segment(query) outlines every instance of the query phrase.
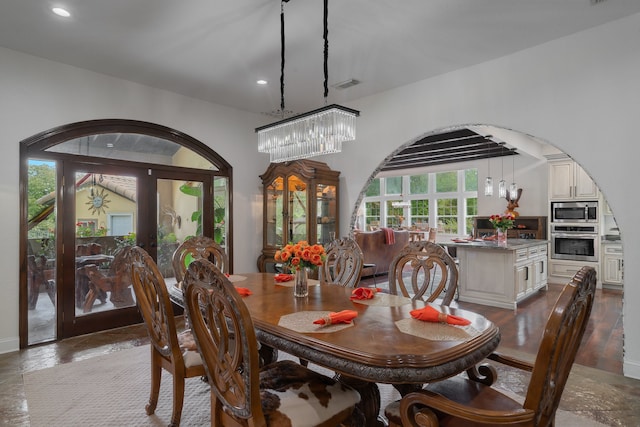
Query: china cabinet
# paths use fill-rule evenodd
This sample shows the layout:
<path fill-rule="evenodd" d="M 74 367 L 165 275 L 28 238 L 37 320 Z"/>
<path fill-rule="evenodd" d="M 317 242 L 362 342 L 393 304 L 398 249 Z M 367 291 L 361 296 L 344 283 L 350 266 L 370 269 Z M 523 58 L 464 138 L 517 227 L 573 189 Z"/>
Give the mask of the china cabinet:
<path fill-rule="evenodd" d="M 326 244 L 335 238 L 339 228 L 338 220 L 339 210 L 339 178 L 340 172 L 331 170 L 326 163 L 306 159 L 282 163 L 272 163 L 260 177 L 263 185 L 263 249 L 258 261 L 258 269 L 263 272 L 275 270 L 274 253 L 288 243 L 305 240 L 312 244 Z"/>

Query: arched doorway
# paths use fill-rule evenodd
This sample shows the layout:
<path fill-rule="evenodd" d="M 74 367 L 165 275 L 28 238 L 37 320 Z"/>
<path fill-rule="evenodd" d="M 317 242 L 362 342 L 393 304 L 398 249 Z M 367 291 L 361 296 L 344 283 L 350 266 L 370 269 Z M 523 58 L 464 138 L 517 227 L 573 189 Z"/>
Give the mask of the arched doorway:
<path fill-rule="evenodd" d="M 97 283 L 112 280 L 114 273 L 113 259 L 122 246 L 135 244 L 147 250 L 156 260 L 168 283 L 174 280 L 169 258 L 179 243 L 194 234 L 213 237 L 226 248 L 232 266 L 232 231 L 230 222 L 232 203 L 232 168 L 226 161 L 202 143 L 179 131 L 154 124 L 139 121 L 110 119 L 74 123 L 43 132 L 21 142 L 21 153 L 20 328 L 20 347 L 140 322 L 131 288 L 106 293 Z"/>
<path fill-rule="evenodd" d="M 522 215 L 550 215 L 550 199 L 556 198 L 549 189 L 553 187 L 548 167 L 552 163 L 575 163 L 568 153 L 561 152 L 550 141 L 542 141 L 532 136 L 513 130 L 486 125 L 494 136 L 521 151 L 531 150 L 529 161 L 523 161 L 523 156 L 511 156 L 515 161 L 515 174 L 520 187 L 524 187 L 524 204 L 521 200 L 519 210 Z M 369 213 L 365 205 L 371 184 L 380 177 L 394 177 L 394 175 L 422 175 L 426 172 L 460 170 L 471 168 L 478 168 L 478 183 L 489 174 L 486 142 L 483 156 L 467 163 L 460 161 L 449 162 L 441 167 L 432 164 L 420 170 L 416 169 L 390 171 L 389 165 L 397 164 L 404 160 L 400 154 L 406 154 L 414 150 L 413 143 L 429 138 L 432 142 L 443 142 L 447 133 L 459 131 L 470 127 L 476 129 L 484 127 L 479 125 L 456 125 L 427 132 L 399 145 L 374 169 L 360 191 L 351 214 L 350 227 L 365 230 Z M 624 287 L 621 230 L 618 230 L 615 215 L 608 206 L 606 194 L 596 195 L 600 210 L 600 219 L 597 226 L 600 241 L 600 259 L 589 264 L 598 267 L 599 286 L 618 295 L 616 303 L 606 307 L 607 314 L 614 324 L 622 325 L 621 310 Z M 622 370 L 624 337 L 621 331 L 617 330 L 598 335 L 604 339 L 597 344 L 610 347 L 601 354 L 612 355 L 616 366 Z M 477 203 L 479 216 L 504 212 L 507 202 L 502 198 L 481 196 L 482 188 L 477 188 L 478 192 Z M 549 268 L 548 275 L 555 280 L 548 283 L 565 284 L 574 273 L 568 269 L 557 274 L 561 267 L 554 271 Z M 494 159 L 492 167 L 494 182 L 502 177 L 501 160 Z M 509 184 L 513 177 L 512 163 L 509 159 L 505 164 L 504 177 Z M 402 190 L 388 197 L 402 201 Z M 604 241 L 616 252 L 612 256 L 608 256 Z M 407 211 L 415 207 L 409 202 L 401 208 Z M 378 193 L 384 193 L 384 184 L 378 184 Z M 538 176 L 541 187 L 533 190 Z M 593 181 L 589 173 L 581 169 L 589 180 Z M 526 146 L 534 142 L 544 147 Z M 437 161 L 432 158 L 424 160 L 426 163 Z M 533 174 L 537 168 L 543 171 L 537 175 Z M 573 264 L 585 264 L 584 262 L 568 261 Z M 418 156 L 419 150 L 416 146 L 414 155 Z M 381 219 L 380 224 L 390 224 Z M 414 164 L 419 164 L 419 160 L 414 159 Z M 548 237 L 551 241 L 551 228 Z M 381 215 L 378 211 L 373 214 Z M 531 209 L 538 210 L 531 213 Z"/>

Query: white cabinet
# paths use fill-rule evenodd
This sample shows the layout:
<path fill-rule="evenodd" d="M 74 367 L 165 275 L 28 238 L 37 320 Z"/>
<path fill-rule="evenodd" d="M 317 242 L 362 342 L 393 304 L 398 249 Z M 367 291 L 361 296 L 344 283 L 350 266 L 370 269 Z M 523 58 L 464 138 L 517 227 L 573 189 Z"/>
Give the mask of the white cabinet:
<path fill-rule="evenodd" d="M 547 285 L 547 244 L 516 250 L 516 257 L 515 274 L 517 294 L 517 300 L 524 298 L 529 294 Z"/>
<path fill-rule="evenodd" d="M 590 177 L 581 166 L 571 160 L 562 160 L 560 161 L 554 161 L 549 163 L 549 196 L 550 200 L 582 200 L 598 198 L 598 188 Z"/>
<path fill-rule="evenodd" d="M 487 244 L 478 244 L 474 243 L 455 245 L 460 264 L 459 289 L 459 300 L 463 301 L 504 308 L 517 308 L 517 303 L 528 297 L 547 285 L 547 242 L 543 240 L 509 239 L 507 248 L 501 248 Z"/>
<path fill-rule="evenodd" d="M 602 267 L 603 275 L 602 280 L 603 284 L 622 285 L 623 283 L 623 269 L 622 244 L 603 244 L 603 256 Z"/>
<path fill-rule="evenodd" d="M 549 282 L 556 284 L 561 284 L 563 285 L 569 282 L 580 269 L 584 266 L 588 266 L 592 267 L 596 270 L 598 282 L 597 283 L 597 287 L 601 289 L 602 281 L 600 274 L 599 262 L 574 261 L 570 260 L 565 260 L 549 259 L 548 266 L 548 272 Z"/>

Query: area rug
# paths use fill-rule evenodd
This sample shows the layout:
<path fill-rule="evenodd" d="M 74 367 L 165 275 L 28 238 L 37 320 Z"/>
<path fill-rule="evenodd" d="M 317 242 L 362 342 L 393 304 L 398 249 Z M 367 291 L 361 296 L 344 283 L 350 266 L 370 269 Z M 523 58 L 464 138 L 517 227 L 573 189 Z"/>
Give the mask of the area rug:
<path fill-rule="evenodd" d="M 172 375 L 163 373 L 158 406 L 154 415 L 147 416 L 144 409 L 149 397 L 150 374 L 149 369 L 149 348 L 144 346 L 120 351 L 54 367 L 30 372 L 24 374 L 24 384 L 30 418 L 32 427 L 67 426 L 167 426 L 170 420 L 172 409 Z M 181 426 L 210 426 L 209 386 L 198 378 L 186 380 L 184 405 Z M 559 409 L 556 419 L 556 425 L 566 427 L 599 427 L 604 425 Z M 389 403 L 399 398 L 397 391 L 389 385 L 380 385 L 382 409 Z M 509 392 L 513 397 L 522 401 L 517 394 Z M 321 368 L 311 365 L 315 369 L 331 373 Z M 290 358 L 287 354 L 282 354 L 280 358 Z"/>

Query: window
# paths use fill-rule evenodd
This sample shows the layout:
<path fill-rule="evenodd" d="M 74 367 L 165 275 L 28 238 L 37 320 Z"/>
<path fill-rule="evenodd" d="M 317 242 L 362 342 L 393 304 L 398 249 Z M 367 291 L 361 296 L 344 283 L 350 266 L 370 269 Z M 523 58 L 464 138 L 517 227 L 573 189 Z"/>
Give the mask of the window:
<path fill-rule="evenodd" d="M 414 175 L 409 177 L 410 184 L 409 188 L 410 194 L 428 194 L 428 175 Z"/>
<path fill-rule="evenodd" d="M 364 212 L 364 222 L 369 230 L 371 225 L 384 225 L 390 227 L 409 227 L 417 229 L 438 228 L 440 233 L 446 235 L 462 236 L 471 234 L 473 221 L 477 214 L 477 197 L 478 175 L 477 169 L 466 169 L 410 175 L 376 178 L 368 187 L 363 200 Z M 379 189 L 384 189 L 383 195 Z"/>
<path fill-rule="evenodd" d="M 395 195 L 402 194 L 402 177 L 391 177 L 385 179 L 386 187 L 386 194 L 391 195 Z"/>
<path fill-rule="evenodd" d="M 380 196 L 380 179 L 377 178 L 373 180 L 372 181 L 367 189 L 366 193 L 366 197 Z"/>
<path fill-rule="evenodd" d="M 371 202 L 365 203 L 365 207 L 366 211 L 365 218 L 366 229 L 371 229 L 372 226 L 379 227 L 381 218 L 380 213 L 380 201 L 373 201 Z"/>

